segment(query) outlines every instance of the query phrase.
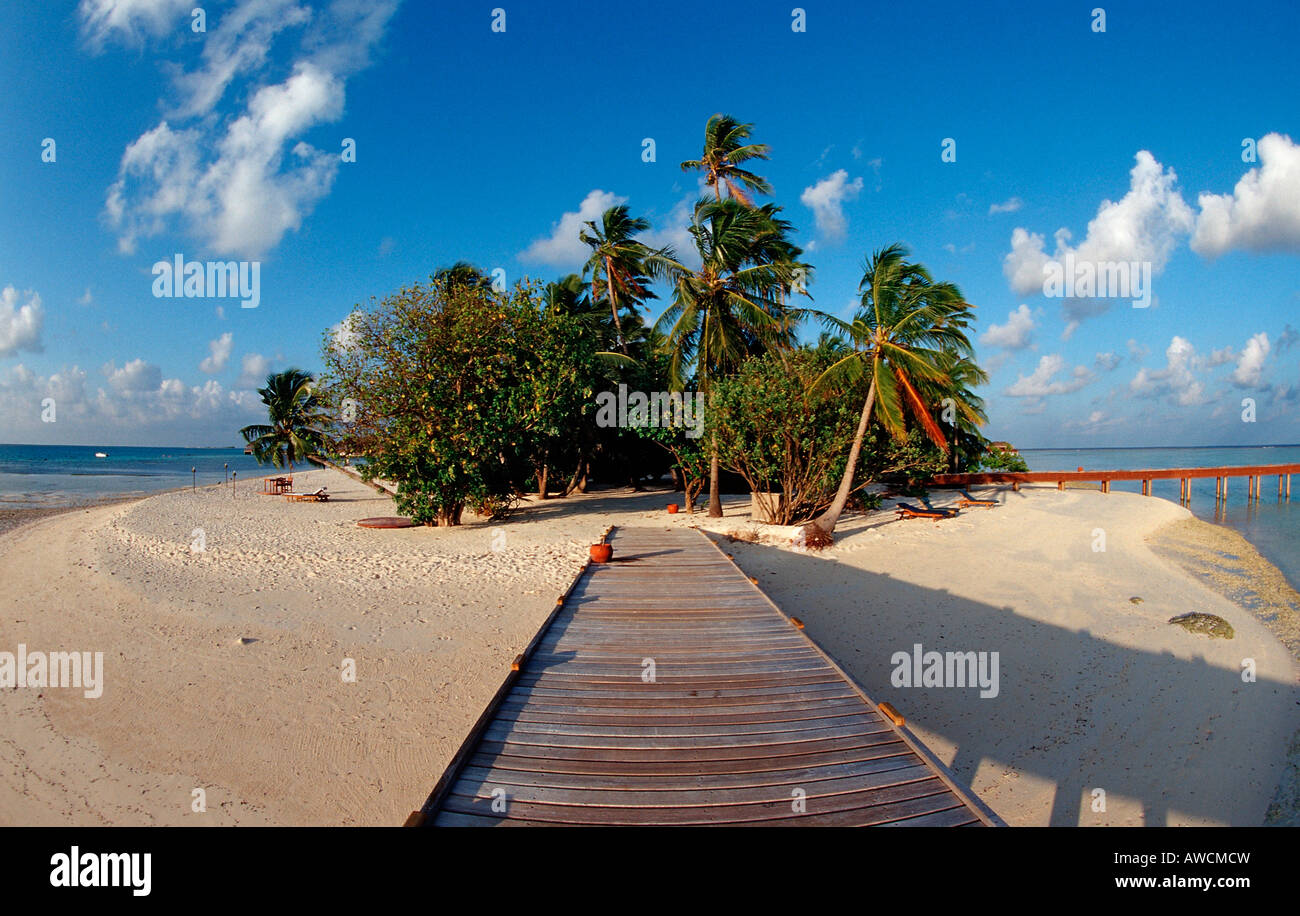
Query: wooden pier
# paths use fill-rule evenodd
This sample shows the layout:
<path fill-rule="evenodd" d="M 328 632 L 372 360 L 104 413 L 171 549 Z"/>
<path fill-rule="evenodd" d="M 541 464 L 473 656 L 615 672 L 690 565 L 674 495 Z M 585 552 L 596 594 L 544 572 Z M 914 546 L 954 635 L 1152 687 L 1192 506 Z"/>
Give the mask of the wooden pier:
<path fill-rule="evenodd" d="M 613 535 L 614 561 L 587 566 L 526 649 L 410 825 L 435 826 L 692 825 L 810 826 L 817 825 L 958 826 L 1001 825 L 996 815 L 956 782 L 945 766 L 911 733 L 893 707 L 875 705 L 861 688 L 704 535 L 696 530 L 627 528 Z"/>
<path fill-rule="evenodd" d="M 1064 489 L 1067 483 L 1099 483 L 1102 492 L 1109 493 L 1111 483 L 1117 481 L 1141 482 L 1141 495 L 1150 496 L 1152 480 L 1178 480 L 1180 485 L 1180 503 L 1188 503 L 1191 499 L 1191 480 L 1215 478 L 1216 503 L 1228 501 L 1228 481 L 1234 477 L 1246 479 L 1246 498 L 1248 502 L 1261 500 L 1264 478 L 1274 476 L 1278 477 L 1277 490 L 1279 501 L 1289 501 L 1291 492 L 1291 474 L 1300 473 L 1300 464 L 1277 464 L 1273 465 L 1160 469 L 1020 472 L 989 472 L 970 474 L 946 474 L 933 476 L 930 483 L 936 487 L 960 487 L 1007 484 L 1018 490 L 1022 484 L 1055 484 L 1058 489 Z"/>

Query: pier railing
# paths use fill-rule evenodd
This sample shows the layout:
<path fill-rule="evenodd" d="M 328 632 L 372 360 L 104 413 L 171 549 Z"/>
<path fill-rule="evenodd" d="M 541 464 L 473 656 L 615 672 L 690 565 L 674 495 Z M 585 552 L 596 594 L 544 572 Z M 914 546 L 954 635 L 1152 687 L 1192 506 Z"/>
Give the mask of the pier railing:
<path fill-rule="evenodd" d="M 1141 483 L 1141 493 L 1150 497 L 1152 480 L 1178 480 L 1180 484 L 1180 502 L 1190 502 L 1191 480 L 1213 478 L 1216 482 L 1216 501 L 1226 501 L 1228 497 L 1228 481 L 1234 477 L 1246 477 L 1247 501 L 1257 501 L 1261 498 L 1263 478 L 1274 476 L 1278 477 L 1278 499 L 1289 501 L 1291 489 L 1291 474 L 1300 472 L 1300 463 L 1248 466 L 1121 470 L 1037 471 L 1025 472 L 997 471 L 969 474 L 944 474 L 933 477 L 929 483 L 935 487 L 961 487 L 1009 484 L 1017 491 L 1022 484 L 1056 484 L 1058 491 L 1070 483 L 1099 483 L 1102 492 L 1109 492 L 1111 483 L 1117 481 L 1137 481 Z"/>

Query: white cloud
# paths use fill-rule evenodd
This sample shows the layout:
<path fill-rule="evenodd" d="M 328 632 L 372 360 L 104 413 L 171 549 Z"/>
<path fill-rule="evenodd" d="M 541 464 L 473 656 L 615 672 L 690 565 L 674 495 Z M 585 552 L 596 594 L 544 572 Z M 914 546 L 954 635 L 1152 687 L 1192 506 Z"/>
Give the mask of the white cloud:
<path fill-rule="evenodd" d="M 357 333 L 353 325 L 354 319 L 360 315 L 355 311 L 344 317 L 339 323 L 330 327 L 330 331 L 333 337 L 333 346 L 339 350 L 347 350 L 354 344 L 357 338 Z"/>
<path fill-rule="evenodd" d="M 91 289 L 87 286 L 82 296 L 78 298 L 77 302 L 82 305 L 87 306 L 93 303 L 93 297 Z"/>
<path fill-rule="evenodd" d="M 149 363 L 138 357 L 119 368 L 111 361 L 103 367 L 102 372 L 107 378 L 110 388 L 118 394 L 125 395 L 155 391 L 162 386 L 162 373 L 158 366 Z"/>
<path fill-rule="evenodd" d="M 1006 323 L 1002 325 L 992 324 L 981 337 L 981 341 L 991 346 L 1009 350 L 1021 350 L 1030 345 L 1033 331 L 1038 326 L 1033 314 L 1026 304 L 1021 304 L 1018 308 L 1010 312 Z"/>
<path fill-rule="evenodd" d="M 316 13 L 292 0 L 241 0 L 223 13 L 204 45 L 202 66 L 174 78 L 181 100 L 164 120 L 132 142 L 124 151 L 117 178 L 106 194 L 105 221 L 117 234 L 120 251 L 132 253 L 139 239 L 159 235 L 176 222 L 215 253 L 259 257 L 279 243 L 286 232 L 297 230 L 315 205 L 330 190 L 340 162 L 338 151 L 320 151 L 301 139 L 312 128 L 339 120 L 344 108 L 345 77 L 368 62 L 370 46 L 380 38 L 397 0 L 362 5 L 353 0 L 335 0 Z M 280 81 L 242 88 L 243 110 L 226 117 L 217 107 L 237 78 L 259 76 L 268 68 L 268 50 L 289 40 L 281 33 L 301 31 L 288 74 Z"/>
<path fill-rule="evenodd" d="M 1103 372 L 1108 372 L 1112 371 L 1120 365 L 1122 359 L 1117 353 L 1109 352 L 1098 352 L 1095 357 L 1094 366 L 1099 370 Z"/>
<path fill-rule="evenodd" d="M 1018 211 L 1023 207 L 1023 201 L 1019 198 L 1014 196 L 1002 203 L 995 203 L 989 206 L 988 215 L 993 215 L 1003 213 L 1010 213 Z"/>
<path fill-rule="evenodd" d="M 1238 181 L 1232 193 L 1220 195 L 1203 193 L 1197 198 L 1201 210 L 1191 242 L 1192 249 L 1203 256 L 1216 257 L 1232 249 L 1260 252 L 1282 251 L 1300 254 L 1300 148 L 1287 136 L 1271 133 L 1257 141 L 1259 166 L 1251 169 Z"/>
<path fill-rule="evenodd" d="M 1150 262 L 1153 275 L 1162 272 L 1180 237 L 1190 234 L 1195 224 L 1195 216 L 1176 188 L 1177 176 L 1172 169 L 1166 170 L 1148 151 L 1138 151 L 1130 176 L 1130 190 L 1118 201 L 1104 200 L 1087 228 L 1087 234 L 1077 247 L 1070 244 L 1071 234 L 1067 228 L 1058 229 L 1054 236 L 1055 251 L 1049 256 L 1046 250 L 1044 236 L 1020 227 L 1013 229 L 1010 252 L 1004 258 L 1003 268 L 1013 290 L 1022 295 L 1043 292 L 1044 268 L 1051 260 L 1062 261 L 1067 254 L 1073 254 L 1075 262 Z M 1107 311 L 1112 299 L 1064 299 L 1065 318 L 1074 326 L 1083 319 Z"/>
<path fill-rule="evenodd" d="M 39 294 L 27 289 L 21 293 L 12 286 L 6 286 L 0 292 L 0 357 L 6 357 L 23 350 L 37 353 L 42 352 L 41 333 L 43 327 L 44 311 Z"/>
<path fill-rule="evenodd" d="M 271 362 L 268 358 L 256 353 L 244 354 L 241 363 L 241 374 L 234 386 L 239 389 L 254 389 L 264 386 L 266 377 L 270 370 Z"/>
<path fill-rule="evenodd" d="M 1192 344 L 1181 336 L 1174 336 L 1166 350 L 1166 367 L 1155 371 L 1142 367 L 1131 381 L 1129 387 L 1132 394 L 1139 397 L 1163 397 L 1181 406 L 1195 406 L 1205 403 L 1204 384 L 1195 376 L 1203 361 L 1198 357 Z"/>
<path fill-rule="evenodd" d="M 1212 351 L 1206 361 L 1206 366 L 1212 368 L 1232 362 L 1237 359 L 1237 352 L 1230 346 L 1226 346 Z"/>
<path fill-rule="evenodd" d="M 236 429 L 265 416 L 256 394 L 248 391 L 227 391 L 214 379 L 192 388 L 178 379 L 163 379 L 160 370 L 136 359 L 119 369 L 111 362 L 104 367 L 109 383 L 92 391 L 87 389 L 87 373 L 75 364 L 45 377 L 19 364 L 0 372 L 0 427 L 19 441 L 118 442 L 161 444 L 183 440 L 213 442 L 234 441 Z M 46 398 L 54 398 L 55 422 L 42 422 Z"/>
<path fill-rule="evenodd" d="M 201 68 L 177 76 L 176 85 L 184 100 L 171 112 L 174 117 L 191 117 L 213 110 L 231 83 L 242 74 L 254 71 L 265 65 L 273 40 L 282 31 L 305 24 L 311 19 L 311 11 L 294 0 L 246 0 L 211 23 L 203 44 Z"/>
<path fill-rule="evenodd" d="M 535 240 L 518 257 L 524 261 L 545 263 L 553 266 L 577 268 L 587 260 L 590 250 L 579 238 L 585 222 L 598 221 L 603 212 L 611 207 L 626 203 L 627 199 L 611 192 L 595 189 L 588 193 L 576 211 L 565 212 L 553 227 L 550 236 Z"/>
<path fill-rule="evenodd" d="M 843 212 L 843 203 L 857 198 L 863 186 L 863 179 L 859 177 L 849 181 L 847 171 L 841 168 L 803 191 L 800 198 L 801 202 L 813 211 L 816 227 L 824 240 L 833 241 L 843 239 L 847 231 L 847 220 Z"/>
<path fill-rule="evenodd" d="M 199 367 L 200 371 L 206 374 L 216 374 L 222 371 L 226 365 L 232 352 L 233 342 L 233 334 L 229 332 L 223 334 L 218 338 L 209 342 L 210 355 L 201 362 Z"/>
<path fill-rule="evenodd" d="M 1235 368 L 1230 377 L 1233 384 L 1243 388 L 1264 388 L 1264 367 L 1270 351 L 1270 342 L 1267 334 L 1262 332 L 1251 337 L 1243 348 Z"/>
<path fill-rule="evenodd" d="M 180 17 L 189 13 L 193 5 L 192 0 L 82 0 L 77 10 L 82 20 L 83 35 L 92 47 L 99 48 L 116 32 L 129 42 L 138 41 L 145 33 L 160 35 L 170 28 L 175 27 Z"/>
<path fill-rule="evenodd" d="M 1068 367 L 1065 360 L 1060 354 L 1042 355 L 1032 375 L 1026 376 L 1019 374 L 1017 380 L 1004 393 L 1012 397 L 1040 398 L 1048 396 L 1067 394 L 1081 389 L 1094 379 L 1093 373 L 1085 367 L 1077 366 L 1062 379 L 1055 378 Z"/>

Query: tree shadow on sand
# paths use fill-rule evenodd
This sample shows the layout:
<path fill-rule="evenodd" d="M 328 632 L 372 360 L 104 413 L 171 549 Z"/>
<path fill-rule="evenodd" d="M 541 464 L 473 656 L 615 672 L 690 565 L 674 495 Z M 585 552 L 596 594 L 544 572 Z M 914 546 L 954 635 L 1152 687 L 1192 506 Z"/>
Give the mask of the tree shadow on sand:
<path fill-rule="evenodd" d="M 1093 790 L 1104 789 L 1113 812 L 1119 799 L 1137 800 L 1146 826 L 1168 825 L 1171 811 L 1182 817 L 1242 824 L 1242 810 L 1258 812 L 1244 823 L 1261 824 L 1281 769 L 1287 738 L 1295 727 L 1297 692 L 1288 673 L 1259 671 L 1257 683 L 1244 683 L 1240 672 L 1162 652 L 1143 651 L 1024 616 L 1009 607 L 996 607 L 805 553 L 722 539 L 721 545 L 786 613 L 802 618 L 809 634 L 860 683 L 875 702 L 890 701 L 911 723 L 955 746 L 951 767 L 960 782 L 982 796 L 1011 770 L 1054 787 L 1049 822 L 1053 826 L 1108 824 L 1108 815 L 1093 811 Z M 892 686 L 894 652 L 912 653 L 916 643 L 926 652 L 999 652 L 999 695 L 982 700 L 978 688 Z M 1157 628 L 1168 624 L 1134 609 L 1135 626 Z M 838 607 L 826 606 L 828 594 L 848 596 Z M 1188 703 L 1196 704 L 1196 716 L 1182 717 Z M 815 583 L 816 592 L 803 592 L 804 583 Z"/>

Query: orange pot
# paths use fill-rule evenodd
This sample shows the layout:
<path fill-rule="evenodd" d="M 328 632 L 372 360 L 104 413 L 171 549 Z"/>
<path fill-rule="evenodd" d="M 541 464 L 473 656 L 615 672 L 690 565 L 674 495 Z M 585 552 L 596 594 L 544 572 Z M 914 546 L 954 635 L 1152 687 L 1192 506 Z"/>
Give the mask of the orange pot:
<path fill-rule="evenodd" d="M 589 551 L 591 560 L 596 563 L 607 563 L 612 557 L 612 544 L 604 543 L 590 545 Z"/>
<path fill-rule="evenodd" d="M 678 504 L 667 504 L 667 510 L 669 514 L 676 514 L 679 510 Z"/>

